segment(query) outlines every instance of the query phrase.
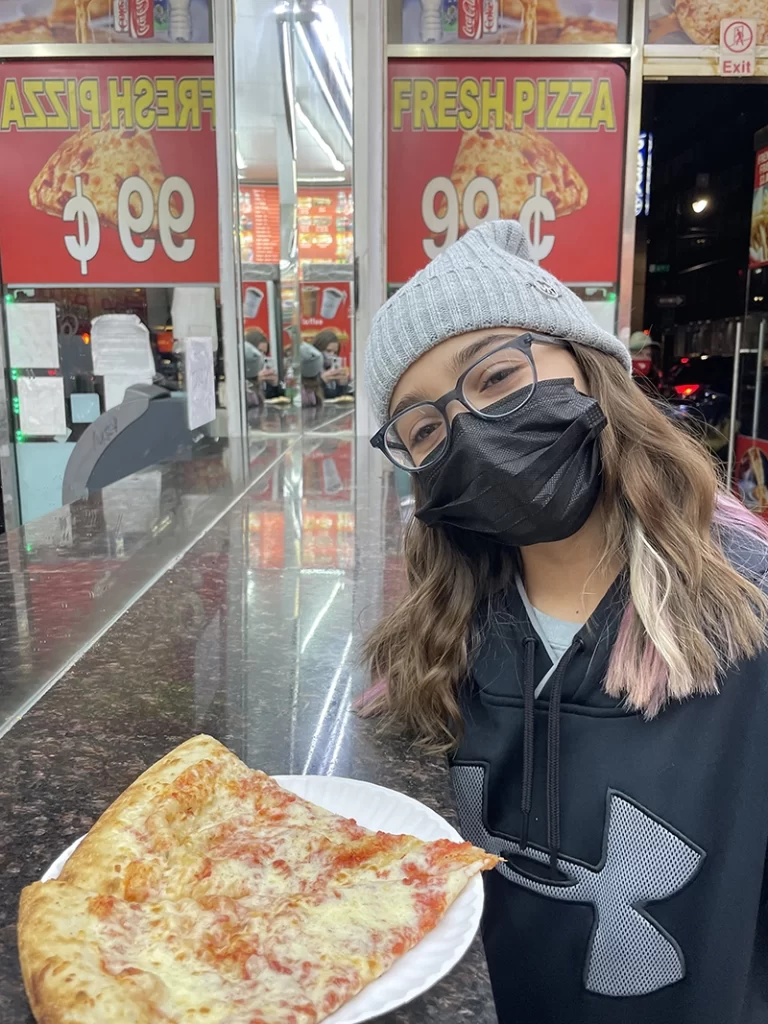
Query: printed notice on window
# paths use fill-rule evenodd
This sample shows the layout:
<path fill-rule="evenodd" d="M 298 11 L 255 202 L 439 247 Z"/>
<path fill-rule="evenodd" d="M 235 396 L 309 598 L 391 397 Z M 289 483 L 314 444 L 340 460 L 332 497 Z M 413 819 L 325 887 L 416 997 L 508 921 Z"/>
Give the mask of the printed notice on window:
<path fill-rule="evenodd" d="M 194 430 L 214 420 L 216 415 L 212 340 L 208 338 L 187 338 L 184 343 L 185 359 L 185 371 L 187 391 L 187 413 L 189 430 Z"/>
<path fill-rule="evenodd" d="M 11 368 L 57 369 L 60 365 L 59 358 L 55 303 L 25 303 L 19 301 L 6 304 L 6 311 L 9 334 L 9 355 Z"/>

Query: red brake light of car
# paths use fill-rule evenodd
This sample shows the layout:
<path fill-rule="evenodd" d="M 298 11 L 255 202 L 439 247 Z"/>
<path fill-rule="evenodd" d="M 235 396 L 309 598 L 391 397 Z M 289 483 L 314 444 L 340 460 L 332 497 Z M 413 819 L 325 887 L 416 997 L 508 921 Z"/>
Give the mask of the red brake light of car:
<path fill-rule="evenodd" d="M 687 357 L 684 357 L 680 359 L 680 363 L 684 365 L 688 364 L 691 360 Z"/>
<path fill-rule="evenodd" d="M 681 385 L 675 385 L 674 390 L 677 395 L 682 398 L 687 398 L 691 397 L 701 390 L 701 384 L 683 384 Z"/>

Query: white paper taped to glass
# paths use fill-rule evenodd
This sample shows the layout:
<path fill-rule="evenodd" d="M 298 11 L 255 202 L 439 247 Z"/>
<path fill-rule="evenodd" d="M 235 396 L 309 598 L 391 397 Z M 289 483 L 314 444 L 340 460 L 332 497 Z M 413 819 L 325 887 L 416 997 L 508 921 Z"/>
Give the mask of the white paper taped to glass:
<path fill-rule="evenodd" d="M 16 301 L 6 305 L 6 312 L 9 336 L 8 341 L 10 368 L 56 369 L 60 366 L 55 303 L 29 303 Z"/>
<path fill-rule="evenodd" d="M 61 377 L 38 377 L 20 376 L 16 382 L 19 401 L 19 420 L 21 433 L 31 436 L 59 436 L 68 434 L 65 405 L 64 382 Z"/>
<path fill-rule="evenodd" d="M 150 344 L 148 328 L 136 314 L 108 314 L 95 318 L 92 323 L 91 338 L 91 349 L 94 375 L 117 374 L 127 376 L 134 376 L 136 380 L 154 376 L 155 366 Z"/>
<path fill-rule="evenodd" d="M 193 337 L 184 339 L 185 371 L 185 379 L 187 395 L 187 416 L 189 429 L 194 430 L 214 420 L 216 415 L 213 352 L 213 344 L 210 338 Z"/>

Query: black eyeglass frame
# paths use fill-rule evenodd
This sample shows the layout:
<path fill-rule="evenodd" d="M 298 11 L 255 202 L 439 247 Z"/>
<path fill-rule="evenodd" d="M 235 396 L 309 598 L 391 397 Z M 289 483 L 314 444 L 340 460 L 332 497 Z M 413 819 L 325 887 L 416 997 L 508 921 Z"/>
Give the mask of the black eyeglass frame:
<path fill-rule="evenodd" d="M 446 414 L 447 406 L 454 401 L 458 401 L 471 415 L 486 421 L 499 420 L 517 414 L 530 400 L 539 382 L 535 361 L 532 357 L 531 346 L 535 343 L 547 344 L 570 350 L 570 342 L 528 331 L 511 339 L 477 359 L 461 373 L 454 388 L 436 400 L 419 402 L 402 410 L 385 423 L 370 440 L 371 446 L 381 451 L 396 467 L 410 474 L 415 474 L 425 469 L 433 467 L 442 460 L 449 449 L 452 429 L 452 422 Z M 506 349 L 514 349 L 523 352 L 530 363 L 533 374 L 533 381 L 529 393 L 518 407 L 495 416 L 476 409 L 464 398 L 463 386 L 466 379 L 478 365 L 493 355 Z M 434 407 L 446 422 L 446 436 L 442 451 L 433 459 L 428 458 L 419 466 L 404 466 L 394 458 L 388 449 L 385 436 L 393 423 L 409 412 L 424 406 Z"/>

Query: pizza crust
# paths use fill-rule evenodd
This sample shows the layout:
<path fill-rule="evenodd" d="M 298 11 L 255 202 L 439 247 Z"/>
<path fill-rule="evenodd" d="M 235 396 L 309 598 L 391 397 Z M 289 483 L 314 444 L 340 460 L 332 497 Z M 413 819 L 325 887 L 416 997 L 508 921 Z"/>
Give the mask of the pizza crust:
<path fill-rule="evenodd" d="M 720 21 L 724 18 L 738 17 L 755 19 L 758 24 L 757 41 L 758 45 L 768 45 L 768 6 L 765 0 L 677 0 L 675 11 L 681 27 L 693 42 L 700 45 L 718 45 L 720 36 Z"/>
<path fill-rule="evenodd" d="M 251 771 L 231 751 L 213 737 L 199 735 L 178 746 L 144 772 L 107 808 L 63 867 L 60 879 L 92 892 L 120 896 L 124 895 L 126 867 L 142 855 L 140 843 L 132 837 L 130 830 L 138 827 L 153 810 L 153 801 L 166 798 L 168 788 L 187 770 L 198 767 L 198 775 L 202 776 L 201 761 L 211 766 L 208 774 L 211 779 L 224 776 L 233 780 L 247 777 Z"/>
<path fill-rule="evenodd" d="M 128 996 L 118 980 L 102 971 L 99 948 L 94 940 L 94 923 L 86 908 L 86 894 L 60 881 L 36 882 L 23 890 L 19 904 L 18 937 L 19 956 L 24 984 L 35 1017 L 39 1024 L 82 1024 L 83 1020 L 140 1024 L 157 1024 L 148 1007 L 143 1009 L 133 994 Z"/>

